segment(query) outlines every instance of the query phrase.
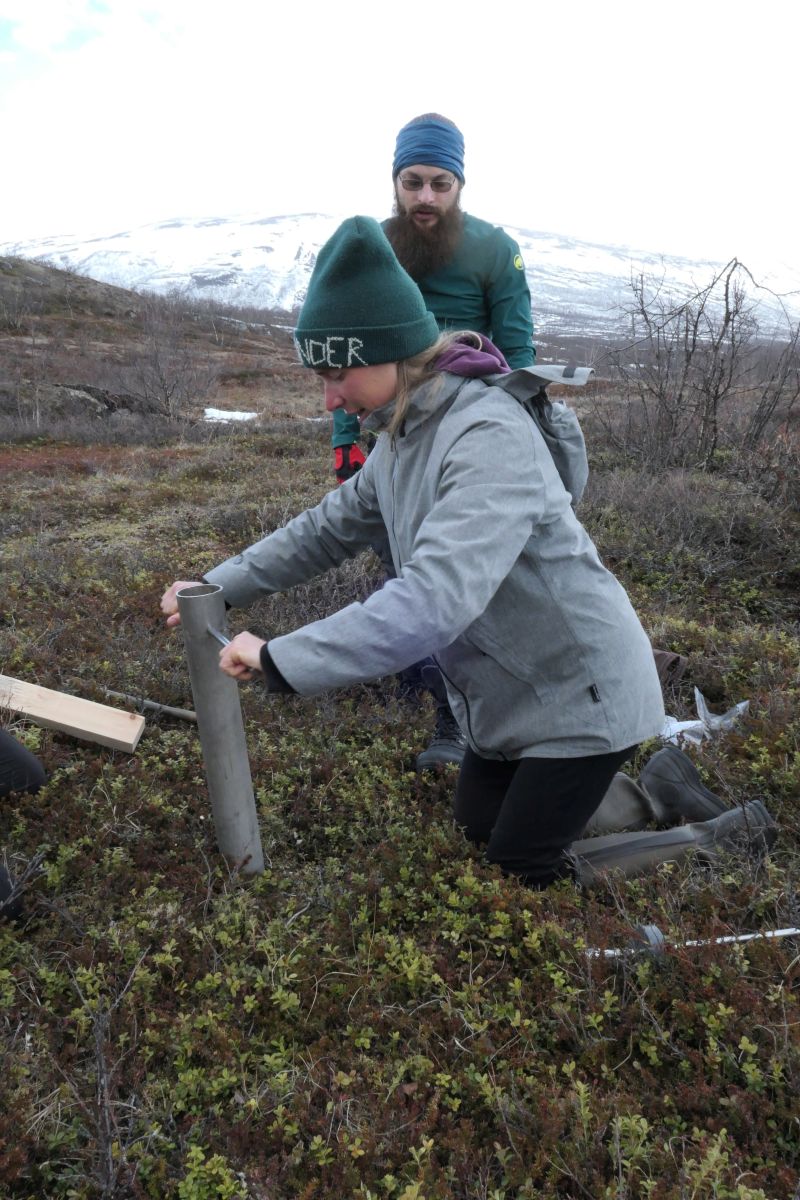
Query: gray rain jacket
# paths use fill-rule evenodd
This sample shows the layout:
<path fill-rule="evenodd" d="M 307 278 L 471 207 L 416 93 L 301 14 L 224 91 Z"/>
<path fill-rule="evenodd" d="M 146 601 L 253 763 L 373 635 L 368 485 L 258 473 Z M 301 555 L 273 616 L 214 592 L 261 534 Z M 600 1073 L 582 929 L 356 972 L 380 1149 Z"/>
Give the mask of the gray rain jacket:
<path fill-rule="evenodd" d="M 359 473 L 284 527 L 204 575 L 209 582 L 222 585 L 227 603 L 245 608 L 261 594 L 279 592 L 317 576 L 388 535 L 397 576 L 367 599 L 268 643 L 273 662 L 296 691 L 306 696 L 397 672 L 432 653 L 440 666 L 454 714 L 475 752 L 487 758 L 575 757 L 621 750 L 660 733 L 665 715 L 652 649 L 622 586 L 601 563 L 591 540 L 575 515 L 540 430 L 518 401 L 500 387 L 444 372 L 414 392 L 401 432 L 393 438 L 384 431 Z M 370 416 L 369 424 L 386 427 L 394 405 Z"/>

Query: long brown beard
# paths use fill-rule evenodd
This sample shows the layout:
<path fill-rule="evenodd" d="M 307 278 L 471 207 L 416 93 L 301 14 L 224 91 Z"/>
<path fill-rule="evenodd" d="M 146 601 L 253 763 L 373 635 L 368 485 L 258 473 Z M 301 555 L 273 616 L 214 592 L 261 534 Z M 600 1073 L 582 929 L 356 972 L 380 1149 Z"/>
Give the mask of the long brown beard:
<path fill-rule="evenodd" d="M 415 282 L 438 271 L 451 262 L 454 257 L 463 233 L 463 213 L 458 204 L 443 213 L 432 228 L 418 228 L 407 213 L 401 210 L 395 200 L 393 216 L 387 221 L 384 231 L 400 263 Z"/>

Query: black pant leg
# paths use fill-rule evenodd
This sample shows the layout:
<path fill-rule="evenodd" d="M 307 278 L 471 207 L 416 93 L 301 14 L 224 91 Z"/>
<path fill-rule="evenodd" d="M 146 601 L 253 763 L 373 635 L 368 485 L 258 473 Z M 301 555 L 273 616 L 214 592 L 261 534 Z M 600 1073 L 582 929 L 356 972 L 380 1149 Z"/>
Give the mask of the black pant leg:
<path fill-rule="evenodd" d="M 473 841 L 487 841 L 486 854 L 489 861 L 498 864 L 505 873 L 517 875 L 530 886 L 543 887 L 571 870 L 566 853 L 600 803 L 616 772 L 636 748 L 632 747 L 623 751 L 603 755 L 558 759 L 526 758 L 510 763 L 499 763 L 473 756 L 477 763 L 466 759 L 462 772 L 467 771 L 462 789 L 460 777 L 456 800 L 456 820 L 464 825 L 466 835 Z"/>
<path fill-rule="evenodd" d="M 466 837 L 477 844 L 483 844 L 489 841 L 509 787 L 519 765 L 519 761 L 499 761 L 482 758 L 467 746 L 458 778 L 454 804 L 454 815 L 457 822 L 463 829 Z"/>

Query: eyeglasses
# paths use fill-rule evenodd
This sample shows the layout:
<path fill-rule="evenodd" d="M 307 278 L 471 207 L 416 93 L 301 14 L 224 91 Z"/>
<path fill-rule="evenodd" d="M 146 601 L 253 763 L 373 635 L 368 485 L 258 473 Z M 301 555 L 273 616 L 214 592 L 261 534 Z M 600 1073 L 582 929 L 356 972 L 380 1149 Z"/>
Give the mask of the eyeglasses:
<path fill-rule="evenodd" d="M 412 192 L 420 191 L 424 186 L 429 185 L 432 191 L 436 193 L 445 193 L 449 192 L 457 181 L 455 178 L 448 178 L 440 177 L 430 180 L 425 180 L 413 175 L 399 175 L 398 178 L 404 190 Z"/>

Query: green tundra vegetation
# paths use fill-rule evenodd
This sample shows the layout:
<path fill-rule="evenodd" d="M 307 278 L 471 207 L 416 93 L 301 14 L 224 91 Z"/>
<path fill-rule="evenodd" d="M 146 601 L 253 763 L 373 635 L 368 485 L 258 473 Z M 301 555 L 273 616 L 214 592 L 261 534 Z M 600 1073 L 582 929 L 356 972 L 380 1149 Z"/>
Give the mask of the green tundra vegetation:
<path fill-rule="evenodd" d="M 631 880 L 610 876 L 589 893 L 567 883 L 534 893 L 483 863 L 450 816 L 455 769 L 413 773 L 415 754 L 431 731 L 432 709 L 408 706 L 391 678 L 311 700 L 265 696 L 254 683 L 240 689 L 267 869 L 247 878 L 217 854 L 196 725 L 152 711 L 133 755 L 30 725 L 0 708 L 0 717 L 43 761 L 50 779 L 37 795 L 15 795 L 0 805 L 0 847 L 12 872 L 24 881 L 24 914 L 19 923 L 0 921 L 0 1195 L 10 1200 L 793 1200 L 800 1176 L 800 959 L 797 938 L 686 946 L 685 942 L 800 925 L 799 438 L 792 408 L 798 360 L 752 344 L 747 391 L 740 375 L 727 392 L 717 387 L 709 336 L 678 384 L 676 354 L 598 361 L 597 379 L 578 395 L 593 473 L 580 513 L 608 565 L 620 576 L 655 644 L 687 656 L 685 677 L 664 691 L 668 713 L 685 720 L 696 715 L 694 687 L 717 713 L 748 699 L 750 711 L 736 728 L 688 750 L 709 786 L 733 805 L 760 797 L 780 824 L 768 856 L 736 855 L 710 867 L 692 859 Z M 85 379 L 94 344 L 106 364 L 128 365 L 126 395 L 144 378 L 144 324 L 137 325 L 138 358 L 121 345 L 126 318 L 71 305 L 81 377 L 53 314 L 17 301 L 3 339 L 14 367 L 0 382 L 2 543 L 0 673 L 126 708 L 106 690 L 193 708 L 180 632 L 167 633 L 157 601 L 174 578 L 192 578 L 316 502 L 332 484 L 326 425 L 310 382 L 294 375 L 267 335 L 251 353 L 217 324 L 194 336 L 206 363 L 204 401 L 260 411 L 253 424 L 209 425 L 191 408 L 191 391 L 138 414 L 48 415 L 48 385 Z M 281 633 L 368 594 L 380 582 L 379 566 L 370 556 L 230 620 L 231 629 Z M 657 924 L 671 945 L 662 953 L 591 954 L 628 946 L 637 924 Z M 187 371 L 186 359 L 162 358 L 162 376 Z"/>

